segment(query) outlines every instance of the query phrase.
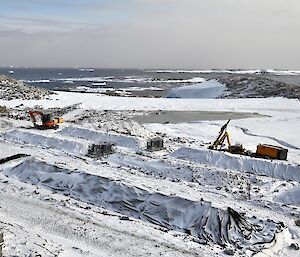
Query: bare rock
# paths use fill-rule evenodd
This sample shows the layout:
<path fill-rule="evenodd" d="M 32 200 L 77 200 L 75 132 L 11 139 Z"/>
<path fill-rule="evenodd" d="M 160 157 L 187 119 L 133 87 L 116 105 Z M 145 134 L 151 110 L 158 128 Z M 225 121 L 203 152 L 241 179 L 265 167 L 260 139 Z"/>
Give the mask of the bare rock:
<path fill-rule="evenodd" d="M 242 75 L 230 74 L 217 78 L 218 81 L 226 86 L 227 89 L 221 98 L 257 98 L 274 97 L 278 97 L 295 98 L 300 99 L 300 90 L 298 86 L 292 85 L 267 78 L 259 76 L 249 75 Z"/>
<path fill-rule="evenodd" d="M 300 227 L 300 219 L 295 220 L 294 222 L 296 226 Z"/>
<path fill-rule="evenodd" d="M 8 77 L 4 75 L 0 75 L 0 99 L 5 100 L 21 99 L 24 100 L 36 100 L 43 99 L 47 97 L 52 94 L 56 94 L 53 91 L 28 85 L 21 81 Z"/>
<path fill-rule="evenodd" d="M 234 255 L 234 250 L 232 249 L 225 249 L 224 252 L 224 254 L 232 256 Z"/>
<path fill-rule="evenodd" d="M 297 243 L 293 243 L 290 245 L 290 249 L 291 248 L 295 250 L 299 250 L 299 245 Z"/>

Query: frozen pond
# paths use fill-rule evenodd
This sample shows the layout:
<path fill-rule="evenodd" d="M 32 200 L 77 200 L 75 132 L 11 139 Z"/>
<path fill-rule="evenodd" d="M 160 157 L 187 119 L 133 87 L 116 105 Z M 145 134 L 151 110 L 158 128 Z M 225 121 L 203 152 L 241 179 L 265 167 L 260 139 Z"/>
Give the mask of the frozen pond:
<path fill-rule="evenodd" d="M 134 117 L 134 120 L 140 123 L 161 123 L 159 124 L 170 123 L 175 124 L 185 122 L 208 121 L 217 120 L 240 119 L 265 116 L 257 113 L 243 112 L 227 112 L 205 111 L 161 111 L 159 112 L 152 112 L 146 115 Z"/>

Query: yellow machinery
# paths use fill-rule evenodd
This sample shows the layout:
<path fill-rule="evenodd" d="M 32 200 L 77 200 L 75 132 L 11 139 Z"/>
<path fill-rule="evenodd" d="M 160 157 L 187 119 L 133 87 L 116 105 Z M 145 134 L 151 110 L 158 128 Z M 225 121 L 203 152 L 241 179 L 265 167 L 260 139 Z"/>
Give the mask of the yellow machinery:
<path fill-rule="evenodd" d="M 217 138 L 216 139 L 209 147 L 209 149 L 215 150 L 219 150 L 227 151 L 234 154 L 240 154 L 247 155 L 252 157 L 263 158 L 275 159 L 282 160 L 286 160 L 287 158 L 288 149 L 278 146 L 263 144 L 259 144 L 257 147 L 256 153 L 251 153 L 250 151 L 246 151 L 241 144 L 231 145 L 229 134 L 227 131 L 227 127 L 230 121 L 230 119 L 229 119 L 226 124 L 224 124 L 221 128 Z M 227 140 L 228 148 L 223 148 L 225 140 L 226 139 Z"/>
<path fill-rule="evenodd" d="M 228 146 L 232 146 L 231 145 L 229 134 L 227 131 L 227 125 L 229 124 L 230 120 L 231 119 L 229 119 L 226 124 L 224 124 L 221 128 L 218 136 L 214 142 L 209 146 L 209 149 L 216 150 L 220 150 L 221 146 L 222 147 L 225 140 L 226 138 L 227 140 Z"/>
<path fill-rule="evenodd" d="M 55 124 L 64 123 L 64 119 L 60 117 L 56 117 L 55 119 L 54 117 L 54 122 Z"/>
<path fill-rule="evenodd" d="M 231 145 L 230 137 L 228 132 L 227 131 L 227 127 L 230 121 L 230 119 L 229 119 L 226 124 L 224 124 L 221 128 L 218 136 L 214 142 L 209 146 L 209 149 L 216 150 L 223 150 L 222 147 L 224 144 L 226 138 L 228 146 L 228 147 L 227 151 L 231 153 L 245 154 L 245 150 L 242 145 L 239 144 L 235 145 Z"/>

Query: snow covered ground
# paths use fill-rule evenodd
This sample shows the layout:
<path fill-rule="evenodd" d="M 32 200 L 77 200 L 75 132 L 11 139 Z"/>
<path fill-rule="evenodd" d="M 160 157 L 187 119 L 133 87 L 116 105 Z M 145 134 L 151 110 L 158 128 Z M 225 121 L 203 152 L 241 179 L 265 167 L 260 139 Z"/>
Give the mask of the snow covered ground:
<path fill-rule="evenodd" d="M 216 98 L 222 95 L 224 92 L 226 88 L 224 85 L 215 80 L 210 80 L 208 81 L 188 86 L 185 86 L 177 88 L 171 89 L 169 93 L 168 93 L 166 97 L 169 98 L 203 98 L 209 99 L 210 98 Z"/>
<path fill-rule="evenodd" d="M 298 136 L 300 125 L 300 100 L 279 98 L 243 99 L 181 99 L 163 98 L 153 99 L 104 96 L 100 94 L 86 94 L 61 92 L 43 100 L 0 100 L 0 105 L 6 105 L 15 118 L 28 108 L 53 108 L 77 105 L 63 115 L 66 121 L 58 130 L 42 131 L 33 129 L 29 121 L 0 116 L 0 159 L 19 153 L 27 154 L 28 156 L 0 164 L 0 224 L 5 234 L 4 256 L 187 256 L 252 256 L 300 256 L 300 251 L 296 249 L 300 242 L 300 229 L 294 222 L 300 218 L 300 140 Z M 131 120 L 132 116 L 158 110 L 187 111 L 248 112 L 262 114 L 256 117 L 232 120 L 228 128 L 233 143 L 242 143 L 245 148 L 254 151 L 258 143 L 274 144 L 288 148 L 288 161 L 281 161 L 260 159 L 207 150 L 209 143 L 214 140 L 221 126 L 226 122 L 226 118 L 216 121 L 205 120 L 174 124 L 139 124 Z M 98 160 L 86 156 L 88 146 L 97 141 L 112 141 L 116 146 L 116 153 Z M 146 140 L 155 135 L 164 136 L 165 149 L 157 152 L 145 151 Z"/>

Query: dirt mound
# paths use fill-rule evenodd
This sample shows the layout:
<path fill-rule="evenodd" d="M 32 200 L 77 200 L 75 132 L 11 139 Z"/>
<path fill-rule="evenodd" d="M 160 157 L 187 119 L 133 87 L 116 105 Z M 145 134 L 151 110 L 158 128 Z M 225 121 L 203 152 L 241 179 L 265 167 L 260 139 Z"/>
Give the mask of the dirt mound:
<path fill-rule="evenodd" d="M 5 100 L 21 99 L 26 100 L 37 100 L 42 99 L 52 94 L 54 94 L 54 92 L 48 90 L 27 85 L 21 81 L 16 80 L 12 78 L 2 75 L 0 75 L 0 99 Z"/>
<path fill-rule="evenodd" d="M 300 99 L 300 88 L 297 86 L 291 85 L 271 79 L 258 76 L 248 75 L 231 75 L 217 78 L 218 81 L 227 86 L 227 91 L 219 98 L 256 98 L 273 97 L 277 97 L 296 98 Z"/>

